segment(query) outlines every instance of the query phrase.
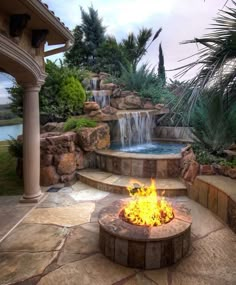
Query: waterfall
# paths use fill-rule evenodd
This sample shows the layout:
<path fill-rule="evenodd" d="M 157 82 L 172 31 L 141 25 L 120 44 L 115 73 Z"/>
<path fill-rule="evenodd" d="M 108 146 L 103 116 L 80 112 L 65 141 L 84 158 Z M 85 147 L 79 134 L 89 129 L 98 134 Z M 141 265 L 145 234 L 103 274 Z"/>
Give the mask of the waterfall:
<path fill-rule="evenodd" d="M 107 90 L 93 90 L 92 92 L 94 100 L 100 107 L 101 108 L 103 108 L 107 106 L 110 106 L 110 98 L 109 94 L 106 93 L 108 93 Z"/>
<path fill-rule="evenodd" d="M 90 82 L 91 90 L 98 90 L 99 89 L 99 85 L 100 81 L 99 80 L 97 77 L 95 77 L 91 79 Z"/>
<path fill-rule="evenodd" d="M 135 112 L 127 112 L 123 114 L 122 115 L 118 120 L 120 132 L 120 139 L 122 147 L 126 146 L 130 146 L 135 143 L 140 144 L 147 143 L 151 142 L 151 136 L 153 123 L 153 119 L 151 114 L 147 111 L 137 111 Z"/>

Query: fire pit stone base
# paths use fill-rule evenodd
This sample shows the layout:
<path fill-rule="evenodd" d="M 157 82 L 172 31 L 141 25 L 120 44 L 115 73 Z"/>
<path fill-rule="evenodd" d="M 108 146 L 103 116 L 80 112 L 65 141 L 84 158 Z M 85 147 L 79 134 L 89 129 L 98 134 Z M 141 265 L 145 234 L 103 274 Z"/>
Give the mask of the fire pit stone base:
<path fill-rule="evenodd" d="M 175 207 L 174 212 L 175 218 L 167 224 L 155 227 L 149 227 L 130 224 L 122 220 L 119 216 L 121 210 L 130 199 L 124 199 L 115 202 L 101 211 L 99 219 L 100 229 L 100 248 L 103 254 L 111 260 L 124 266 L 146 269 L 157 269 L 171 265 L 177 262 L 186 255 L 189 249 L 190 245 L 191 217 L 189 213 L 186 210 Z"/>

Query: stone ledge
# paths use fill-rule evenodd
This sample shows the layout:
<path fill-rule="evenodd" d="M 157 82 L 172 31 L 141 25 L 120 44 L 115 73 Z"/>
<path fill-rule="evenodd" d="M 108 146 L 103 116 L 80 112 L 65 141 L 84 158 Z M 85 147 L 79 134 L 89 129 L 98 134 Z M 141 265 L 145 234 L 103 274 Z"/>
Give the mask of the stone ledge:
<path fill-rule="evenodd" d="M 122 194 L 128 195 L 127 187 L 132 179 L 137 179 L 137 178 L 131 176 L 115 175 L 109 172 L 102 171 L 95 169 L 86 169 L 78 172 L 77 176 L 80 181 L 92 187 L 96 188 L 100 190 L 109 192 L 113 193 Z M 167 179 L 156 179 L 156 188 L 159 193 L 164 192 L 164 196 L 172 197 L 177 196 L 186 196 L 187 192 L 186 186 L 179 179 L 173 178 Z M 139 182 L 146 185 L 150 185 L 150 178 L 138 178 Z"/>
<path fill-rule="evenodd" d="M 221 176 L 210 176 L 205 175 L 203 176 L 197 176 L 193 184 L 187 184 L 188 196 L 195 201 L 199 203 L 210 210 L 221 218 L 224 222 L 228 224 L 231 229 L 236 233 L 236 181 L 227 177 Z"/>

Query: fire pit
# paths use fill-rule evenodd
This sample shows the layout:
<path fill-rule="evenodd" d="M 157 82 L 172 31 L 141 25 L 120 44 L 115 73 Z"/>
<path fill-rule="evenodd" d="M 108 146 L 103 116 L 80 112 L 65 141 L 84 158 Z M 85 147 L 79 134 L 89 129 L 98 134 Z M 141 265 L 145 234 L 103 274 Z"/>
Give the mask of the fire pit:
<path fill-rule="evenodd" d="M 191 217 L 187 211 L 181 208 L 175 207 L 172 208 L 171 204 L 163 197 L 158 197 L 156 193 L 155 185 L 154 183 L 149 187 L 142 186 L 136 187 L 127 187 L 132 198 L 123 199 L 116 201 L 109 206 L 103 209 L 100 213 L 99 219 L 100 229 L 100 248 L 104 255 L 113 261 L 124 266 L 147 269 L 154 269 L 168 266 L 175 263 L 188 253 L 190 242 Z"/>

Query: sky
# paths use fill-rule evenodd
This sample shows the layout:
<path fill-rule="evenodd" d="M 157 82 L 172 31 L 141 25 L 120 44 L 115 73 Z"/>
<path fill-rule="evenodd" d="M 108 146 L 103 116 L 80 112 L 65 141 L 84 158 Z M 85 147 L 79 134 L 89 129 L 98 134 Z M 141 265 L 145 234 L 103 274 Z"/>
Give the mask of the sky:
<path fill-rule="evenodd" d="M 115 36 L 118 41 L 127 36 L 129 32 L 137 33 L 141 27 L 152 28 L 154 33 L 161 27 L 163 29 L 157 41 L 152 44 L 147 54 L 143 59 L 143 63 L 147 63 L 152 67 L 158 66 L 158 47 L 161 42 L 164 54 L 166 70 L 174 69 L 188 62 L 189 61 L 179 61 L 192 55 L 198 51 L 199 46 L 192 44 L 185 45 L 180 44 L 182 41 L 200 37 L 208 32 L 207 28 L 209 28 L 213 18 L 217 15 L 218 11 L 223 8 L 226 0 L 121 0 L 117 1 L 107 0 L 72 0 L 68 1 L 64 0 L 43 0 L 56 15 L 72 30 L 77 25 L 81 23 L 80 10 L 81 5 L 85 10 L 92 4 L 94 8 L 98 11 L 99 16 L 103 19 L 103 23 L 107 28 L 107 34 Z M 12 84 L 7 78 L 0 75 L 0 104 L 8 97 L 5 88 Z M 58 58 L 62 58 L 62 53 L 48 58 L 55 61 Z M 196 70 L 186 75 L 184 79 L 188 79 L 195 75 Z M 176 72 L 166 72 L 168 77 L 173 79 Z"/>

